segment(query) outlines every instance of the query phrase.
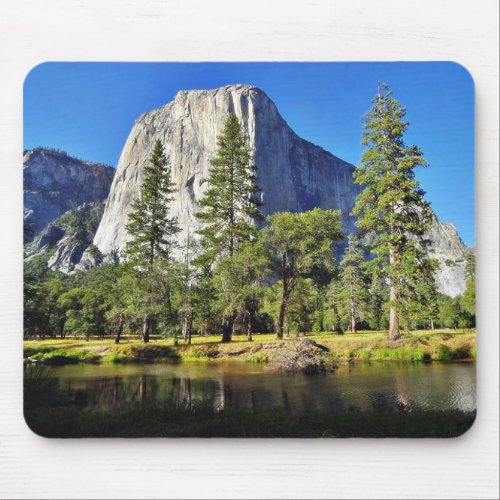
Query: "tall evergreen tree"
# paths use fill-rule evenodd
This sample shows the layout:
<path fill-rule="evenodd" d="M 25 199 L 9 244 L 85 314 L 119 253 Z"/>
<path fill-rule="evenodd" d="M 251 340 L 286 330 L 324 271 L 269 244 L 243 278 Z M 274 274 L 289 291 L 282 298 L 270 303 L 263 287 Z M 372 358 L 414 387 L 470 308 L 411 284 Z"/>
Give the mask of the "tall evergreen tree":
<path fill-rule="evenodd" d="M 251 161 L 251 151 L 247 144 L 244 133 L 236 115 L 232 112 L 226 121 L 222 133 L 218 138 L 216 157 L 212 160 L 208 178 L 208 187 L 199 203 L 200 209 L 196 215 L 198 219 L 205 226 L 198 232 L 202 237 L 200 243 L 204 253 L 197 259 L 201 265 L 213 264 L 222 258 L 232 258 L 237 254 L 239 244 L 256 238 L 257 230 L 254 222 L 263 218 L 259 208 L 260 202 L 256 196 L 259 189 L 257 185 L 256 170 Z M 237 311 L 226 311 L 222 326 L 222 342 L 230 342 Z"/>
<path fill-rule="evenodd" d="M 264 297 L 264 286 L 270 275 L 269 257 L 265 247 L 258 241 L 241 245 L 240 251 L 234 257 L 222 259 L 217 267 L 214 278 L 218 292 L 218 307 L 226 314 L 231 314 L 236 311 L 238 318 L 245 327 L 248 341 L 252 341 L 252 335 L 256 317 Z"/>
<path fill-rule="evenodd" d="M 177 219 L 170 214 L 170 204 L 174 190 L 167 159 L 161 142 L 157 140 L 154 145 L 148 164 L 144 167 L 143 180 L 139 198 L 132 204 L 132 211 L 129 215 L 126 229 L 130 236 L 125 252 L 128 259 L 135 265 L 140 285 L 144 295 L 143 300 L 145 304 L 143 321 L 142 338 L 143 342 L 148 343 L 154 312 L 158 310 L 158 275 L 168 262 L 175 244 L 174 237 L 180 230 L 177 223 Z M 170 303 L 170 294 L 167 290 L 166 296 L 167 310 Z"/>
<path fill-rule="evenodd" d="M 126 254 L 129 259 L 147 267 L 152 265 L 157 258 L 168 260 L 175 244 L 173 237 L 180 231 L 176 218 L 170 215 L 170 205 L 175 188 L 171 180 L 170 168 L 161 142 L 157 140 L 154 145 L 148 164 L 144 167 L 143 180 L 139 198 L 132 203 L 132 211 L 129 215 L 126 229 L 131 238 L 126 247 Z"/>
<path fill-rule="evenodd" d="M 340 280 L 339 297 L 344 310 L 349 319 L 349 326 L 352 333 L 356 333 L 359 320 L 363 317 L 368 299 L 368 283 L 364 267 L 365 262 L 359 241 L 353 234 L 348 235 L 348 243 L 343 258 L 340 263 Z"/>
<path fill-rule="evenodd" d="M 406 111 L 394 97 L 386 84 L 382 84 L 370 110 L 365 118 L 362 144 L 368 147 L 362 157 L 361 166 L 357 167 L 354 176 L 355 182 L 363 186 L 363 191 L 358 195 L 353 213 L 358 216 L 357 224 L 363 234 L 371 235 L 370 248 L 386 271 L 390 287 L 390 313 L 389 338 L 394 341 L 400 337 L 400 328 L 399 319 L 404 295 L 410 292 L 407 286 L 408 278 L 419 274 L 427 256 L 419 239 L 430 227 L 433 213 L 424 198 L 424 192 L 415 176 L 414 168 L 426 166 L 426 162 L 418 146 L 407 146 L 403 137 L 409 124 L 405 119 Z"/>
<path fill-rule="evenodd" d="M 212 160 L 208 178 L 208 187 L 199 203 L 200 209 L 196 215 L 199 220 L 206 226 L 198 232 L 202 235 L 202 245 L 205 250 L 205 257 L 213 260 L 225 256 L 233 257 L 239 243 L 255 237 L 257 228 L 251 221 L 263 219 L 259 207 L 260 203 L 255 195 L 259 190 L 257 183 L 256 172 L 251 160 L 251 152 L 240 124 L 235 114 L 231 113 L 226 121 L 222 134 L 218 137 L 216 157 Z"/>

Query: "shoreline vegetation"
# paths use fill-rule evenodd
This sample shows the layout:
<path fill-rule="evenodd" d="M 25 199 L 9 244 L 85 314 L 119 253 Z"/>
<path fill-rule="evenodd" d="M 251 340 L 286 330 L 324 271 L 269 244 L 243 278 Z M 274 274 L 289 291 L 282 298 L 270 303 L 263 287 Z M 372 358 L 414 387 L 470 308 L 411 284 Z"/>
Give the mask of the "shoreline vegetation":
<path fill-rule="evenodd" d="M 476 329 L 462 330 L 441 329 L 437 330 L 420 330 L 406 333 L 397 341 L 389 341 L 385 331 L 361 331 L 355 334 L 316 333 L 279 339 L 273 334 L 254 334 L 254 341 L 248 341 L 245 335 L 234 336 L 230 344 L 219 343 L 220 337 L 216 335 L 192 338 L 191 344 L 176 344 L 175 339 L 164 339 L 153 336 L 148 344 L 141 343 L 137 337 L 124 335 L 120 344 L 115 344 L 112 338 L 83 338 L 73 337 L 24 341 L 24 362 L 56 366 L 78 363 L 173 362 L 185 362 L 189 361 L 213 363 L 228 362 L 259 363 L 287 371 L 298 371 L 315 373 L 335 369 L 336 364 L 349 362 L 370 361 L 376 362 L 393 361 L 425 362 L 438 361 L 473 361 L 476 357 Z"/>

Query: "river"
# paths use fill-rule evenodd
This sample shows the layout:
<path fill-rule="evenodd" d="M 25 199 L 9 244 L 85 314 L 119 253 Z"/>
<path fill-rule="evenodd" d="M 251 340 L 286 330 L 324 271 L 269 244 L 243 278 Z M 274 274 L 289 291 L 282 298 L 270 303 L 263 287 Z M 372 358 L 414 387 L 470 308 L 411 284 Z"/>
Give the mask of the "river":
<path fill-rule="evenodd" d="M 414 411 L 449 410 L 474 411 L 476 407 L 476 368 L 474 363 L 359 363 L 340 366 L 336 372 L 318 376 L 292 375 L 270 372 L 264 365 L 235 363 L 229 364 L 211 364 L 191 362 L 175 364 L 92 364 L 70 365 L 52 368 L 51 372 L 59 381 L 61 388 L 83 402 L 85 406 L 99 410 L 109 410 L 141 400 L 149 405 L 174 400 L 187 403 L 202 401 L 218 408 L 261 410 L 280 407 L 290 412 L 329 410 L 338 412 L 402 410 L 410 413 Z"/>

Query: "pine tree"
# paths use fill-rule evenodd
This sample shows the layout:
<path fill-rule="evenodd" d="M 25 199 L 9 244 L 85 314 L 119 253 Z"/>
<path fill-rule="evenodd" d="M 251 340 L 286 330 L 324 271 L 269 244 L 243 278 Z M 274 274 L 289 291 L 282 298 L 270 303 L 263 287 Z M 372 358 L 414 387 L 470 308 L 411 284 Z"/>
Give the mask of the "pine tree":
<path fill-rule="evenodd" d="M 256 242 L 242 244 L 238 254 L 231 258 L 229 257 L 222 259 L 217 267 L 214 278 L 218 292 L 218 307 L 227 315 L 236 311 L 237 316 L 245 328 L 248 340 L 252 342 L 252 335 L 256 317 L 264 298 L 264 285 L 270 276 L 269 256 L 265 247 L 258 241 Z"/>
<path fill-rule="evenodd" d="M 386 272 L 390 287 L 390 313 L 389 338 L 394 341 L 400 337 L 400 328 L 399 321 L 404 295 L 412 292 L 407 285 L 408 279 L 418 275 L 425 264 L 426 257 L 421 238 L 431 225 L 432 213 L 429 205 L 424 198 L 424 192 L 415 176 L 414 168 L 427 166 L 421 151 L 417 146 L 407 146 L 404 141 L 404 135 L 409 124 L 405 119 L 406 111 L 393 96 L 387 85 L 382 84 L 370 110 L 365 118 L 362 144 L 368 147 L 362 157 L 361 166 L 357 167 L 354 176 L 355 182 L 363 186 L 363 191 L 358 195 L 353 212 L 358 218 L 356 223 L 362 233 L 371 236 L 370 248 L 380 262 Z"/>
<path fill-rule="evenodd" d="M 260 202 L 255 196 L 259 189 L 257 182 L 255 167 L 251 164 L 251 152 L 240 124 L 235 114 L 230 114 L 224 126 L 222 134 L 218 137 L 216 157 L 211 161 L 211 167 L 208 177 L 208 187 L 199 203 L 200 209 L 196 216 L 206 226 L 198 232 L 202 235 L 202 245 L 205 251 L 204 256 L 211 261 L 226 256 L 232 257 L 237 249 L 237 245 L 243 241 L 247 241 L 255 237 L 257 229 L 253 221 L 262 219 L 262 215 L 259 209 Z"/>
<path fill-rule="evenodd" d="M 126 247 L 126 254 L 129 259 L 147 267 L 152 266 L 157 258 L 168 260 L 175 245 L 174 236 L 180 231 L 176 218 L 170 216 L 170 205 L 175 188 L 171 180 L 170 168 L 161 143 L 158 139 L 154 145 L 152 153 L 147 164 L 144 169 L 143 180 L 139 198 L 132 203 L 132 211 L 129 215 L 126 229 L 131 238 Z"/>
<path fill-rule="evenodd" d="M 368 284 L 364 268 L 365 262 L 359 241 L 353 234 L 348 235 L 348 243 L 343 258 L 340 263 L 340 281 L 339 298 L 345 312 L 349 319 L 349 325 L 352 333 L 356 333 L 359 320 L 363 317 L 365 308 L 368 301 Z"/>
<path fill-rule="evenodd" d="M 180 231 L 176 218 L 170 215 L 170 203 L 173 199 L 174 187 L 171 180 L 170 169 L 161 143 L 158 139 L 154 145 L 148 164 L 144 168 L 143 181 L 139 197 L 132 205 L 132 211 L 129 215 L 126 229 L 130 236 L 125 252 L 127 258 L 135 267 L 143 294 L 144 310 L 142 337 L 143 342 L 148 343 L 154 311 L 158 311 L 158 291 L 159 275 L 170 260 L 172 251 L 175 246 L 174 236 Z M 170 309 L 170 294 L 167 290 L 166 297 L 167 309 Z"/>
<path fill-rule="evenodd" d="M 196 216 L 205 226 L 198 232 L 202 236 L 200 244 L 204 251 L 198 259 L 198 264 L 211 266 L 222 258 L 232 258 L 238 253 L 238 247 L 241 243 L 255 239 L 257 234 L 257 229 L 254 222 L 263 218 L 259 209 L 260 203 L 256 196 L 258 190 L 255 166 L 251 162 L 251 152 L 240 124 L 235 114 L 231 113 L 226 121 L 222 134 L 218 137 L 216 157 L 212 160 L 208 178 L 208 187 L 199 203 L 200 209 Z M 222 321 L 222 342 L 230 342 L 237 311 L 228 311 Z"/>

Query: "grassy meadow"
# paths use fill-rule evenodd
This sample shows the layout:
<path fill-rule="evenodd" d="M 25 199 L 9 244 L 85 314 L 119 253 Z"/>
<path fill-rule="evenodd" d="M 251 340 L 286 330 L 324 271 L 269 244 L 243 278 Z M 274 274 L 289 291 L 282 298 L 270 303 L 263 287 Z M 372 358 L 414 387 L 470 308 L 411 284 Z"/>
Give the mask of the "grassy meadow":
<path fill-rule="evenodd" d="M 58 365 L 83 362 L 107 362 L 114 363 L 140 361 L 194 361 L 217 362 L 238 361 L 260 363 L 266 363 L 278 347 L 296 338 L 277 339 L 275 334 L 255 334 L 252 343 L 244 335 L 234 336 L 231 343 L 220 343 L 220 336 L 193 337 L 191 346 L 180 340 L 176 346 L 174 339 L 164 339 L 152 337 L 148 344 L 141 343 L 137 336 L 123 336 L 120 344 L 115 344 L 112 338 L 83 338 L 71 337 L 24 341 L 24 357 L 27 361 Z M 399 341 L 388 341 L 386 331 L 362 331 L 355 334 L 347 334 L 320 333 L 307 335 L 308 338 L 327 348 L 329 354 L 340 362 L 359 361 L 442 361 L 473 360 L 476 356 L 476 330 L 460 330 L 442 329 L 440 330 L 422 330 L 404 333 Z"/>

